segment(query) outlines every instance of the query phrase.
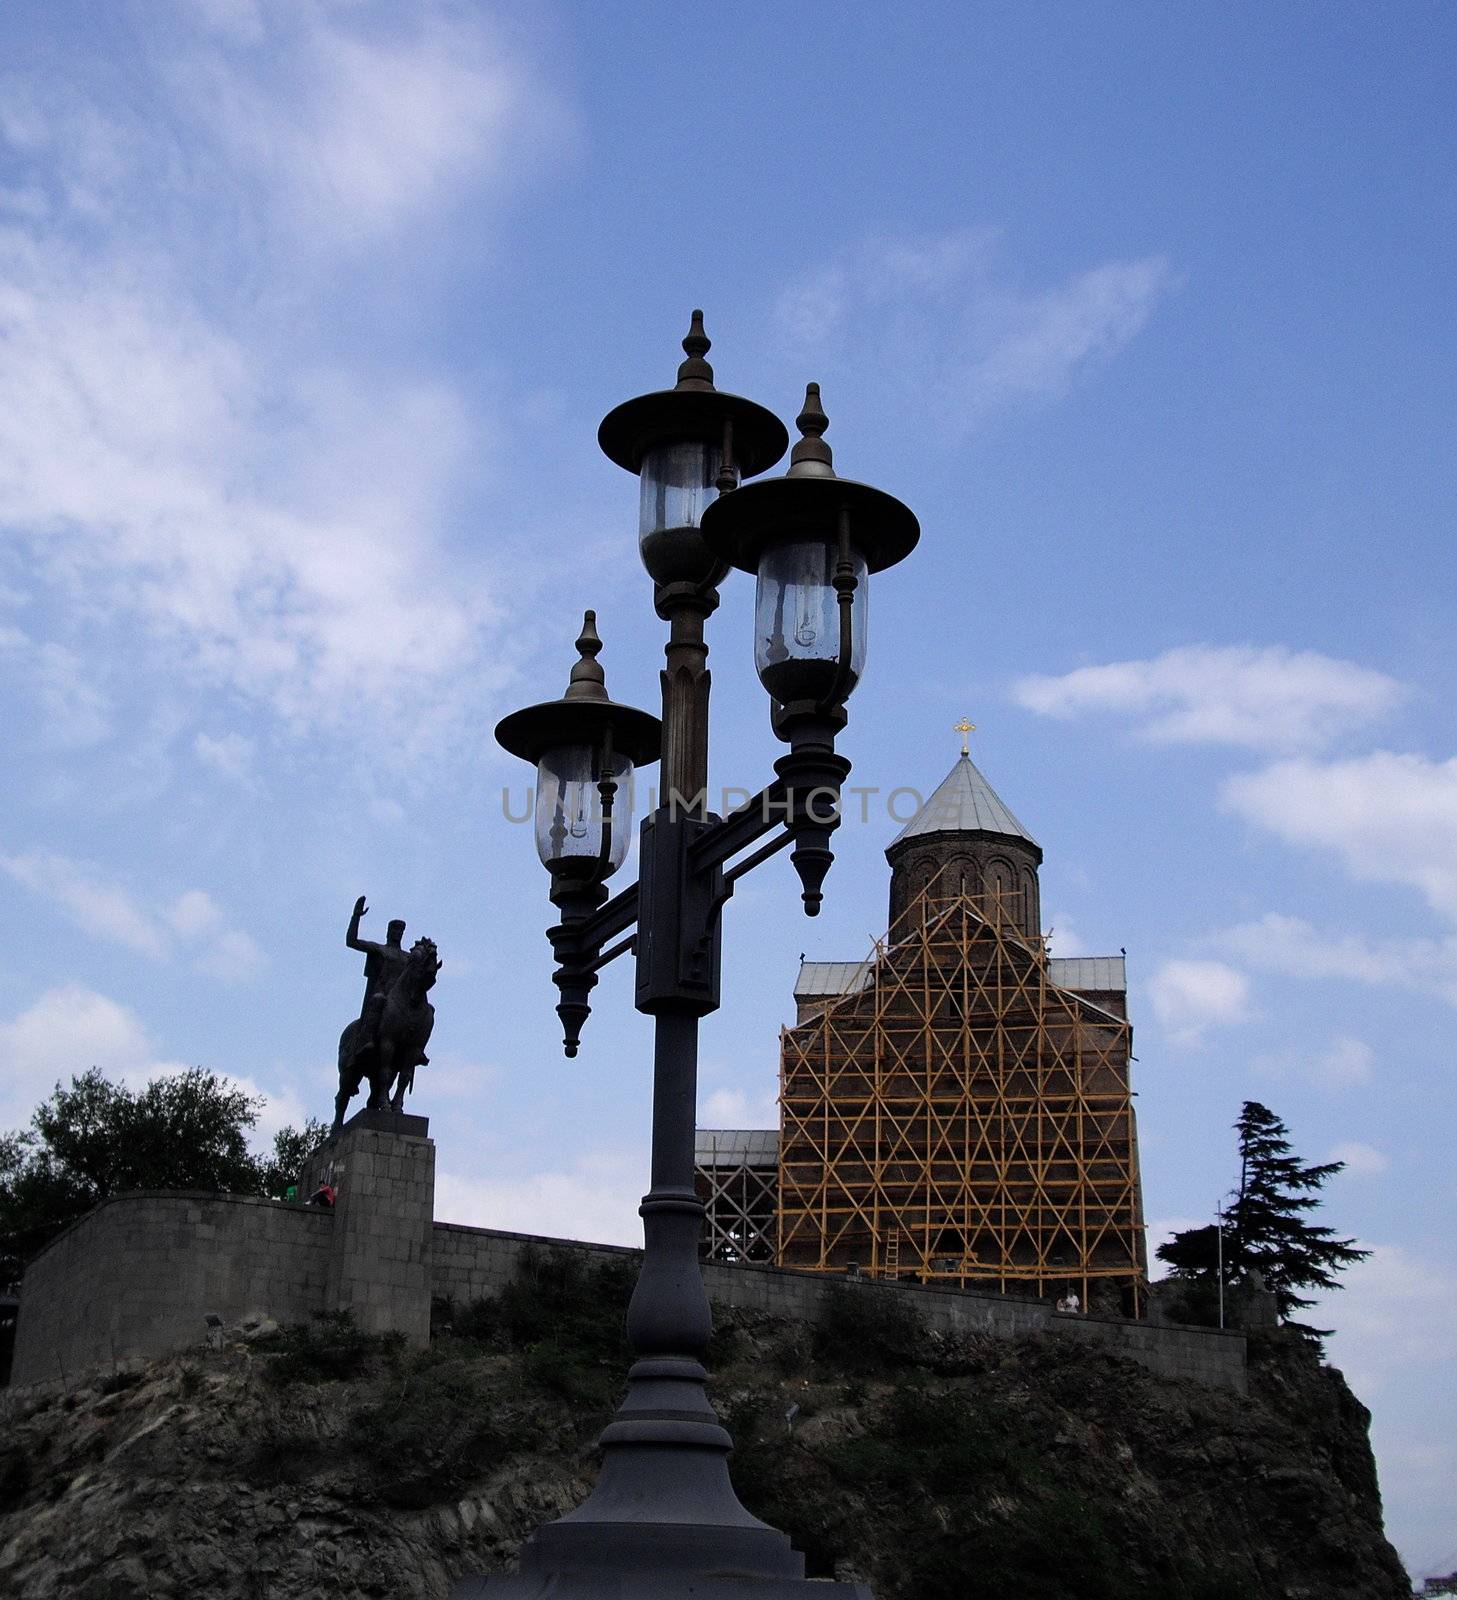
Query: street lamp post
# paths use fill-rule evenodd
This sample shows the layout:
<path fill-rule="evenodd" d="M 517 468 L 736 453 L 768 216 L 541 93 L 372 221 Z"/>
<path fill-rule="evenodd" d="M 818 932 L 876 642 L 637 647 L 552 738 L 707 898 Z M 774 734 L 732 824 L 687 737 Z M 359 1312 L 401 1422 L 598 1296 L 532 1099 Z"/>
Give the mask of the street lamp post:
<path fill-rule="evenodd" d="M 507 716 L 495 730 L 502 746 L 538 766 L 537 843 L 562 920 L 550 930 L 566 1055 L 575 1056 L 599 970 L 629 948 L 636 952 L 636 1007 L 655 1018 L 651 1189 L 642 1202 L 644 1262 L 627 1314 L 633 1361 L 626 1398 L 602 1436 L 603 1463 L 596 1489 L 578 1509 L 538 1530 L 523 1547 L 518 1575 L 461 1580 L 455 1600 L 787 1600 L 828 1595 L 784 1535 L 750 1515 L 736 1498 L 726 1469 L 731 1442 L 706 1397 L 704 1360 L 713 1322 L 697 1253 L 704 1209 L 694 1185 L 698 1021 L 719 1006 L 720 914 L 739 877 L 788 846 L 809 915 L 818 913 L 848 761 L 834 747 L 865 660 L 867 575 L 905 558 L 920 536 L 915 516 L 889 494 L 835 476 L 817 385 L 809 385 L 787 476 L 737 487 L 782 457 L 789 437 L 771 412 L 714 388 L 700 312 L 694 313 L 676 388 L 629 400 L 607 416 L 598 435 L 606 455 L 641 478 L 640 544 L 660 615 L 670 624 L 661 721 L 608 699 L 592 612 L 588 612 L 566 696 Z M 707 806 L 709 676 L 703 626 L 718 604 L 717 585 L 732 566 L 756 572 L 755 662 L 771 701 L 773 731 L 788 747 L 764 790 L 724 819 Z M 663 801 L 641 825 L 639 882 L 609 899 L 605 881 L 624 856 L 635 769 L 662 752 Z M 846 1600 L 871 1600 L 863 1584 L 838 1584 Z"/>

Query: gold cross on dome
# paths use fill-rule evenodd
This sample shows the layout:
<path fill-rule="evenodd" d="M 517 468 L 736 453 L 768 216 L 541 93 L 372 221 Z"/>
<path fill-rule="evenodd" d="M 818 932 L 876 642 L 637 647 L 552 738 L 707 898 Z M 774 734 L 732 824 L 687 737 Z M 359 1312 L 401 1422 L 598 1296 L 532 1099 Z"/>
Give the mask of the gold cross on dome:
<path fill-rule="evenodd" d="M 976 730 L 976 725 L 964 717 L 953 726 L 953 731 L 962 734 L 962 748 L 961 753 L 964 757 L 969 755 L 969 734 Z"/>

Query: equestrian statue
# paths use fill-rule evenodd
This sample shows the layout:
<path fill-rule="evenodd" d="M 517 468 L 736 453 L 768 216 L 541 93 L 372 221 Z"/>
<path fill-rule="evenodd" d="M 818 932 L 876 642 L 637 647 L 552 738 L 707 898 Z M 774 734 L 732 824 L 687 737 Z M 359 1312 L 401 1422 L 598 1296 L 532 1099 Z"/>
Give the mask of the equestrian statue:
<path fill-rule="evenodd" d="M 435 1009 L 427 997 L 442 964 L 433 940 L 421 937 L 407 952 L 402 945 L 405 923 L 397 918 L 389 923 L 384 944 L 359 938 L 359 925 L 368 908 L 364 896 L 358 897 L 346 932 L 346 946 L 365 954 L 365 996 L 360 1016 L 345 1027 L 339 1041 L 339 1088 L 335 1103 L 334 1133 L 341 1128 L 346 1105 L 367 1078 L 370 1087 L 365 1109 L 402 1111 L 405 1093 L 413 1087 L 415 1067 L 429 1063 L 424 1051 L 433 1027 Z"/>

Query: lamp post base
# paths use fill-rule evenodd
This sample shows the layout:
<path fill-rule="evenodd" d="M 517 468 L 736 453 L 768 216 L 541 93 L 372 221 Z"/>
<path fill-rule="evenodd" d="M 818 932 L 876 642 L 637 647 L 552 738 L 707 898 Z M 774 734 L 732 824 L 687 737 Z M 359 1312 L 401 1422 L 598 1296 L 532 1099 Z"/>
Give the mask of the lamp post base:
<path fill-rule="evenodd" d="M 803 1560 L 784 1543 L 786 1562 L 800 1571 L 780 1573 L 734 1571 L 738 1550 L 717 1548 L 722 1529 L 711 1526 L 634 1524 L 596 1527 L 570 1551 L 550 1548 L 549 1527 L 540 1531 L 522 1548 L 520 1569 L 517 1573 L 462 1578 L 451 1592 L 451 1600 L 874 1600 L 869 1587 L 857 1582 L 830 1582 L 803 1577 Z"/>
<path fill-rule="evenodd" d="M 580 1508 L 538 1529 L 521 1548 L 519 1572 L 496 1576 L 472 1575 L 458 1581 L 450 1600 L 751 1600 L 874 1600 L 867 1585 L 805 1579 L 805 1558 L 792 1547 L 789 1537 L 752 1516 L 736 1499 L 726 1472 L 727 1435 L 716 1425 L 698 1421 L 686 1395 L 676 1396 L 685 1402 L 676 1421 L 616 1421 L 604 1435 L 604 1469 L 596 1490 Z M 637 1388 L 673 1383 L 665 1371 L 681 1363 L 646 1362 L 636 1365 Z M 670 1430 L 682 1435 L 675 1449 L 631 1437 Z"/>
<path fill-rule="evenodd" d="M 703 1576 L 644 1571 L 617 1574 L 597 1573 L 510 1574 L 488 1579 L 476 1578 L 465 1580 L 452 1591 L 451 1600 L 874 1600 L 869 1587 L 856 1583 L 837 1583 L 807 1579 L 767 1579 L 729 1574 Z"/>
<path fill-rule="evenodd" d="M 695 1191 L 692 1164 L 698 1025 L 698 1007 L 693 1003 L 663 1007 L 655 1015 L 653 1189 L 643 1198 L 644 1260 L 626 1318 L 629 1341 L 636 1353 L 623 1402 L 601 1436 L 603 1463 L 595 1488 L 578 1508 L 538 1529 L 522 1546 L 518 1573 L 461 1578 L 451 1600 L 874 1600 L 867 1585 L 806 1579 L 804 1557 L 793 1549 L 789 1537 L 756 1518 L 738 1500 L 729 1477 L 730 1434 L 720 1425 L 707 1395 L 702 1360 L 712 1332 L 712 1314 L 697 1253 L 704 1207 Z"/>

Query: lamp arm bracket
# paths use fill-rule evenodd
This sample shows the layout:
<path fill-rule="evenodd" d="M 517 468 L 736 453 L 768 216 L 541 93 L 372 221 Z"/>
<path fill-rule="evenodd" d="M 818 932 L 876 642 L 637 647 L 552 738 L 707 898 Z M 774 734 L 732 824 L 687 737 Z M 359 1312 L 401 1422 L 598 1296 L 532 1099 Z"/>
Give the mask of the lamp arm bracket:
<path fill-rule="evenodd" d="M 597 951 L 610 940 L 624 933 L 636 923 L 638 915 L 638 884 L 634 883 L 607 901 L 580 922 L 570 927 L 570 938 L 581 952 Z"/>
<path fill-rule="evenodd" d="M 622 955 L 633 952 L 636 946 L 636 933 L 624 938 L 598 955 L 586 966 L 585 970 L 596 973 Z"/>
<path fill-rule="evenodd" d="M 725 892 L 721 899 L 725 899 L 731 894 L 734 883 L 774 855 L 794 842 L 795 836 L 793 832 L 786 830 L 737 864 L 724 875 Z"/>
<path fill-rule="evenodd" d="M 722 866 L 740 852 L 784 823 L 789 813 L 785 787 L 781 780 L 775 780 L 724 819 L 715 822 L 691 844 L 688 857 L 694 871 L 703 871 Z"/>

